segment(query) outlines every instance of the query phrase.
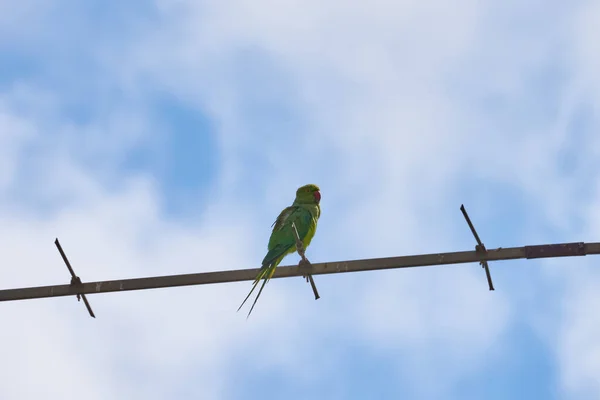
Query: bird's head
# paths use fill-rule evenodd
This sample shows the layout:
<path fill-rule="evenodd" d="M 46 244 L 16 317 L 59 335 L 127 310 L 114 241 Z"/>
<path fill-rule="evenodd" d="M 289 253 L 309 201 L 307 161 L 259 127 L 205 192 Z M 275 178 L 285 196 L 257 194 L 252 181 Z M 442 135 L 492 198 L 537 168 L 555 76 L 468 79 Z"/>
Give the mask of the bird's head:
<path fill-rule="evenodd" d="M 296 201 L 302 203 L 312 203 L 319 204 L 321 199 L 320 188 L 316 185 L 312 184 L 308 184 L 301 187 L 297 189 L 296 196 Z"/>

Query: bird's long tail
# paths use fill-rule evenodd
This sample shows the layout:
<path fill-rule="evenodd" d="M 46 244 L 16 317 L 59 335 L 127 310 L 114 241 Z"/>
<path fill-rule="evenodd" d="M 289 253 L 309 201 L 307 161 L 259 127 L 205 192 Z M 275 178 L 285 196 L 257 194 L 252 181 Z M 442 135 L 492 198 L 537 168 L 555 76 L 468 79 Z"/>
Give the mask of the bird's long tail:
<path fill-rule="evenodd" d="M 261 269 L 261 270 L 254 281 L 253 286 L 251 290 L 246 297 L 242 303 L 239 307 L 237 311 L 239 311 L 243 306 L 255 289 L 257 285 L 260 281 L 265 275 L 267 271 L 267 268 L 263 268 L 265 269 Z M 266 279 L 265 282 L 266 284 Z"/>
<path fill-rule="evenodd" d="M 263 279 L 263 283 L 257 295 L 247 316 L 247 319 L 251 313 L 267 282 L 270 280 L 274 273 L 278 263 L 273 262 L 265 266 L 261 270 L 255 279 L 251 290 L 240 306 L 237 311 L 239 311 L 248 299 L 253 292 L 257 286 L 261 279 Z"/>

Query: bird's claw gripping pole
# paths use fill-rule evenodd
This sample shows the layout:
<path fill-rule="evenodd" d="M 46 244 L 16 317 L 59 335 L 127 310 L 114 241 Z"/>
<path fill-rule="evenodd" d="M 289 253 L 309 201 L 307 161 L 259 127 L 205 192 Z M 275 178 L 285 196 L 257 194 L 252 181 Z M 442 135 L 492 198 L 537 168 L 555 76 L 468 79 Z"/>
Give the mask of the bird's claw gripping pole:
<path fill-rule="evenodd" d="M 305 255 L 305 250 L 302 242 L 299 236 L 295 223 L 291 223 L 294 230 L 296 241 L 296 247 L 297 251 L 301 258 L 301 260 L 299 263 L 299 267 L 310 267 L 311 264 Z M 312 276 L 311 273 L 303 276 L 311 285 L 315 298 L 317 301 L 320 297 Z"/>

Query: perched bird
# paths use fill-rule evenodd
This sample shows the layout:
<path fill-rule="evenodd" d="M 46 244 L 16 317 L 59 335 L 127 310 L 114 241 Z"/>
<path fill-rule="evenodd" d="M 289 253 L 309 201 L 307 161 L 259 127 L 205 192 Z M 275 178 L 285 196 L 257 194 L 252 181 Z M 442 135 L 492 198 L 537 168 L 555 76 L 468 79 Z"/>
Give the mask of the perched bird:
<path fill-rule="evenodd" d="M 297 250 L 295 228 L 305 250 L 308 247 L 316 231 L 317 225 L 321 210 L 319 205 L 321 197 L 319 186 L 312 184 L 308 184 L 297 189 L 295 199 L 292 205 L 284 209 L 273 224 L 273 228 L 268 245 L 268 251 L 262 262 L 262 267 L 254 281 L 252 289 L 238 309 L 238 312 L 248 299 L 262 278 L 263 283 L 248 314 L 249 317 L 265 285 L 272 277 L 276 268 L 286 255 L 291 254 Z M 303 262 L 307 262 L 302 253 Z"/>

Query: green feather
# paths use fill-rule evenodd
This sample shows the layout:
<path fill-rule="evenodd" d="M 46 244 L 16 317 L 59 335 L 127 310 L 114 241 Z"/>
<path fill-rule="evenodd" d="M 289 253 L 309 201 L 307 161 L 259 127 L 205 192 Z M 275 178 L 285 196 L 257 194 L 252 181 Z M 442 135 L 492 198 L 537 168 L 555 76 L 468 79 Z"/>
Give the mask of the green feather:
<path fill-rule="evenodd" d="M 316 231 L 317 223 L 320 216 L 320 194 L 318 186 L 314 185 L 305 185 L 297 190 L 296 194 L 296 198 L 292 206 L 285 208 L 279 215 L 273 224 L 273 228 L 268 245 L 268 251 L 263 260 L 261 269 L 253 283 L 253 287 L 238 309 L 238 312 L 248 299 L 262 278 L 263 283 L 248 314 L 249 317 L 264 287 L 274 274 L 276 268 L 287 255 L 296 251 L 296 236 L 292 225 L 295 224 L 299 236 L 303 243 L 305 249 L 309 246 Z"/>

